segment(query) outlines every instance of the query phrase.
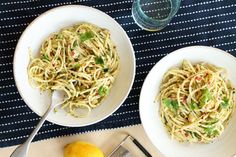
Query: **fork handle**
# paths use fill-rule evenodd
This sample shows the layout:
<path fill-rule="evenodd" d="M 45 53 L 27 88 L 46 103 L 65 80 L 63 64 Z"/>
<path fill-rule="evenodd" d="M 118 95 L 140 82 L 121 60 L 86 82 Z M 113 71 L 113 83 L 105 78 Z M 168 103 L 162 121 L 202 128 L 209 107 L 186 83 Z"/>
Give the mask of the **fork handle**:
<path fill-rule="evenodd" d="M 24 144 L 27 143 L 31 143 L 37 133 L 45 121 L 49 114 L 53 108 L 50 106 L 47 110 L 45 114 L 44 114 L 35 128 L 28 138 L 25 142 Z"/>
<path fill-rule="evenodd" d="M 48 115 L 53 108 L 53 107 L 50 106 L 47 110 L 45 114 L 44 114 L 35 128 L 28 138 L 23 144 L 18 146 L 11 155 L 10 157 L 26 157 L 28 153 L 29 147 L 30 144 L 37 133 L 45 121 Z"/>

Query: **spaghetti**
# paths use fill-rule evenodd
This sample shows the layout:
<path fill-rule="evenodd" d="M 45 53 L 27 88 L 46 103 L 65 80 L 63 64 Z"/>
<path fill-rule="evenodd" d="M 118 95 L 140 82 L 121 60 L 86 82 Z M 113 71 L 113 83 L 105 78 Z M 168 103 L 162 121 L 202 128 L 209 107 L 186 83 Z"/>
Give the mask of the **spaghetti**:
<path fill-rule="evenodd" d="M 186 142 L 207 143 L 211 142 L 220 135 L 221 135 L 229 121 L 235 109 L 235 90 L 225 75 L 226 71 L 222 68 L 217 67 L 211 64 L 203 63 L 192 65 L 188 60 L 184 60 L 179 68 L 173 68 L 166 72 L 163 79 L 160 89 L 160 93 L 157 98 L 160 102 L 160 116 L 163 123 L 168 132 L 170 133 L 171 137 L 181 142 Z"/>
<path fill-rule="evenodd" d="M 109 31 L 107 30 L 88 23 L 82 23 L 66 28 L 60 30 L 60 31 L 50 35 L 43 43 L 40 50 L 40 56 L 33 59 L 32 56 L 28 68 L 28 74 L 30 83 L 43 91 L 48 90 L 63 90 L 67 93 L 68 99 L 62 106 L 70 115 L 77 117 L 83 117 L 88 116 L 92 108 L 96 108 L 101 102 L 107 96 L 118 73 L 119 65 L 119 57 L 117 53 L 116 47 L 111 40 Z M 85 109 L 87 112 L 80 112 L 76 109 Z"/>

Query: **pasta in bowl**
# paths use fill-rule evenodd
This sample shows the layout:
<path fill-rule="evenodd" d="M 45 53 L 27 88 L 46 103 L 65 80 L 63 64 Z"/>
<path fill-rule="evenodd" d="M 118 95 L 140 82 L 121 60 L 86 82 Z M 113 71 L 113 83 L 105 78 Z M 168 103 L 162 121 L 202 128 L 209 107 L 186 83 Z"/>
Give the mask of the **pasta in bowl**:
<path fill-rule="evenodd" d="M 116 47 L 111 40 L 109 30 L 101 28 L 89 23 L 81 23 L 61 30 L 58 32 L 50 35 L 43 43 L 40 50 L 40 57 L 32 58 L 28 67 L 29 80 L 31 84 L 43 91 L 48 90 L 63 90 L 67 94 L 68 98 L 62 106 L 70 115 L 77 117 L 84 117 L 88 116 L 92 108 L 96 108 L 109 93 L 113 83 L 115 81 L 119 68 L 119 57 L 117 53 Z M 79 107 L 87 110 L 87 112 L 83 113 L 78 112 Z"/>
<path fill-rule="evenodd" d="M 28 26 L 19 39 L 14 55 L 13 68 L 15 82 L 18 90 L 25 103 L 36 113 L 41 116 L 46 111 L 48 106 L 51 102 L 51 91 L 58 89 L 64 90 L 70 98 L 67 102 L 53 112 L 49 114 L 47 120 L 59 125 L 74 127 L 78 127 L 90 125 L 98 122 L 108 117 L 118 109 L 127 97 L 131 89 L 134 80 L 135 70 L 135 57 L 131 42 L 123 29 L 116 21 L 106 14 L 94 8 L 78 5 L 68 5 L 52 9 L 44 13 L 37 18 Z"/>
<path fill-rule="evenodd" d="M 145 131 L 151 141 L 160 151 L 164 155 L 170 157 L 207 157 L 211 156 L 218 157 L 226 157 L 236 155 L 235 147 L 236 143 L 236 115 L 234 111 L 235 105 L 235 99 L 230 99 L 235 95 L 236 75 L 235 73 L 236 61 L 235 57 L 219 49 L 206 46 L 190 46 L 176 50 L 164 57 L 158 62 L 155 65 L 148 74 L 141 89 L 139 105 L 141 121 Z M 226 71 L 228 75 L 224 75 Z"/>
<path fill-rule="evenodd" d="M 235 109 L 235 89 L 227 78 L 226 70 L 211 64 L 205 63 L 200 63 L 193 65 L 187 60 L 184 59 L 180 67 L 173 67 L 165 73 L 157 100 L 160 101 L 160 113 L 161 119 L 165 127 L 170 134 L 172 138 L 176 139 L 181 142 L 194 142 L 209 143 L 222 134 L 226 127 Z"/>

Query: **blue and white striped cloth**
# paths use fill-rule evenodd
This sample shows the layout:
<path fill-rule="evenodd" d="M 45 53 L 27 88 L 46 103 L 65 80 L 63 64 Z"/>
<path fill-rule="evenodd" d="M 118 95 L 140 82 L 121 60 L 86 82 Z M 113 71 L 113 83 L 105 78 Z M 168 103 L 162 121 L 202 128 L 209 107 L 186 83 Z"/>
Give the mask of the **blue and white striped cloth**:
<path fill-rule="evenodd" d="M 63 5 L 74 4 L 80 4 L 94 7 L 103 11 L 115 19 L 125 30 L 129 36 L 135 50 L 137 67 L 136 75 L 133 87 L 128 97 L 122 106 L 113 115 L 99 123 L 90 126 L 79 128 L 71 128 L 59 126 L 48 122 L 45 123 L 34 140 L 39 140 L 68 135 L 106 129 L 122 127 L 133 125 L 140 124 L 138 103 L 140 90 L 143 82 L 147 74 L 154 64 L 167 54 L 179 48 L 191 45 L 207 45 L 220 48 L 227 51 L 232 54 L 236 55 L 236 43 L 235 39 L 236 31 L 236 1 L 230 0 L 182 0 L 180 9 L 175 17 L 169 25 L 161 31 L 157 32 L 149 32 L 141 30 L 134 22 L 131 15 L 132 0 L 105 0 L 103 1 L 97 0 L 22 0 L 1 0 L 0 3 L 0 147 L 10 146 L 22 143 L 32 131 L 40 118 L 28 108 L 20 96 L 16 88 L 13 77 L 12 68 L 12 64 L 15 47 L 20 36 L 30 22 L 42 13 L 52 8 Z M 35 37 L 38 37 L 36 32 Z"/>

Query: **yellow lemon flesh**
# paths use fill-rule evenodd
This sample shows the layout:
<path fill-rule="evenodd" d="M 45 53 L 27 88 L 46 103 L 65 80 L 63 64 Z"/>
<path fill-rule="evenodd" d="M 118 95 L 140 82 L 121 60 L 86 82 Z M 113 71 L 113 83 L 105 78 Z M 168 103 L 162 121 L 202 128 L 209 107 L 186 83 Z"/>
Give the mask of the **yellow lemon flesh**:
<path fill-rule="evenodd" d="M 92 144 L 86 142 L 78 141 L 76 142 L 74 142 L 65 146 L 64 153 L 64 157 L 104 157 L 104 155 L 102 151 L 96 146 Z"/>

